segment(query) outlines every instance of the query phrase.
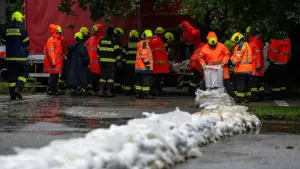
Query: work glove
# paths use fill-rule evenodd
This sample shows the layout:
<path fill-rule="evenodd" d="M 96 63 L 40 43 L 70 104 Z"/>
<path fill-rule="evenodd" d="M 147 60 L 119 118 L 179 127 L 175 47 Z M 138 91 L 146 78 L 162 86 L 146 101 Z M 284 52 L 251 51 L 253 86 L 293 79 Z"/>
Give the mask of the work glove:
<path fill-rule="evenodd" d="M 202 65 L 203 70 L 205 70 L 207 68 L 206 65 Z"/>

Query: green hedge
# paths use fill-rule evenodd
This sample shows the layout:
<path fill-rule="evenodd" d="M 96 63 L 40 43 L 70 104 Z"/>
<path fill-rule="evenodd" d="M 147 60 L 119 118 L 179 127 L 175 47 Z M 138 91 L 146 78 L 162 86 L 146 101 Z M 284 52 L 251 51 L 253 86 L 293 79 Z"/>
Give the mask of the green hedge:
<path fill-rule="evenodd" d="M 259 105 L 261 106 L 249 106 L 251 112 L 254 112 L 260 119 L 265 120 L 280 120 L 295 121 L 299 121 L 300 123 L 300 107 L 281 107 L 273 105 L 263 106 Z"/>

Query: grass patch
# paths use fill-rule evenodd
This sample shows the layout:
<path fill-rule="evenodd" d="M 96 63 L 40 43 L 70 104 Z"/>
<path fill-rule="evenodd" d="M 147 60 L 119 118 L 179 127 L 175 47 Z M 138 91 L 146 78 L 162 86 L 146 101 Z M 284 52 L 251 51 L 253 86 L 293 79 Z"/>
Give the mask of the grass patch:
<path fill-rule="evenodd" d="M 35 94 L 36 92 L 34 85 L 35 84 L 36 84 L 35 82 L 29 79 L 27 83 L 26 82 L 24 89 L 23 87 L 22 93 L 27 94 Z M 0 94 L 9 94 L 9 83 L 5 82 L 0 82 Z"/>
<path fill-rule="evenodd" d="M 260 105 L 257 105 L 253 106 L 249 106 L 249 111 L 254 112 L 260 119 L 267 120 L 281 120 L 296 121 L 300 121 L 300 107 L 281 107 L 273 105 L 262 106 Z"/>

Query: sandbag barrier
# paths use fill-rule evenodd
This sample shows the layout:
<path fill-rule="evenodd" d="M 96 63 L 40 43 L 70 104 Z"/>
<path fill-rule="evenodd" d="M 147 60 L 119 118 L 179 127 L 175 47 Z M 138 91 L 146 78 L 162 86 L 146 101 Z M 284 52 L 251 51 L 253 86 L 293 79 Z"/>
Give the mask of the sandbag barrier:
<path fill-rule="evenodd" d="M 211 98 L 215 104 L 206 106 L 199 112 L 192 114 L 175 109 L 177 110 L 165 114 L 143 113 L 145 118 L 131 120 L 125 125 L 117 126 L 112 124 L 109 129 L 97 129 L 87 133 L 84 138 L 80 138 L 65 140 L 57 140 L 44 147 L 36 149 L 24 149 L 16 148 L 17 154 L 6 156 L 0 156 L 0 164 L 2 169 L 156 169 L 169 168 L 177 163 L 181 163 L 190 158 L 201 156 L 201 147 L 209 143 L 215 142 L 223 138 L 237 134 L 241 134 L 247 131 L 256 131 L 260 128 L 261 124 L 259 120 L 255 115 L 248 113 L 246 107 L 233 105 L 228 105 L 221 103 L 216 106 L 215 98 L 225 97 L 226 96 L 215 91 L 209 92 L 197 91 L 196 104 L 202 103 L 202 99 L 207 99 Z"/>

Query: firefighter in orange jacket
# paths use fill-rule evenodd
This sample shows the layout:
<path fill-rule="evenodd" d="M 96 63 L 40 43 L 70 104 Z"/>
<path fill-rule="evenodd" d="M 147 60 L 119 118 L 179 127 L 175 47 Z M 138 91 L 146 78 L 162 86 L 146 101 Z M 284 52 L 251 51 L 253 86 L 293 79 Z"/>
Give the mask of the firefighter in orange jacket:
<path fill-rule="evenodd" d="M 93 36 L 86 41 L 85 44 L 87 47 L 90 59 L 89 67 L 90 73 L 90 78 L 92 82 L 92 88 L 95 95 L 98 95 L 99 91 L 99 86 L 100 72 L 101 72 L 99 60 L 97 52 L 97 47 L 99 42 L 103 36 L 103 25 L 101 24 L 97 24 L 92 27 L 93 35 Z"/>
<path fill-rule="evenodd" d="M 272 67 L 272 79 L 271 83 L 273 96 L 274 99 L 283 99 L 286 90 L 287 78 L 287 64 L 289 60 L 291 57 L 291 44 L 290 40 L 287 36 L 285 39 L 277 40 L 271 40 L 271 43 L 269 47 L 268 58 Z"/>
<path fill-rule="evenodd" d="M 206 65 L 222 65 L 223 69 L 224 69 L 223 78 L 225 79 L 229 79 L 228 65 L 227 67 L 227 65 L 230 57 L 230 53 L 228 49 L 227 49 L 225 45 L 219 42 L 218 41 L 217 35 L 213 32 L 209 32 L 207 38 L 207 42 L 209 43 L 205 45 L 200 52 L 198 59 L 199 59 L 199 62 L 204 69 L 205 69 Z"/>
<path fill-rule="evenodd" d="M 153 35 L 152 31 L 150 30 L 145 30 L 142 35 L 143 40 L 138 43 L 137 45 L 136 60 L 135 64 L 136 82 L 136 90 L 137 98 L 140 99 L 150 99 L 154 98 L 149 95 L 150 90 L 149 79 L 153 71 L 153 61 L 152 52 L 151 48 L 149 44 Z"/>
<path fill-rule="evenodd" d="M 206 43 L 202 43 L 200 37 L 200 30 L 194 28 L 189 22 L 185 21 L 183 21 L 179 26 L 183 32 L 182 36 L 182 40 L 188 43 L 190 43 L 194 45 L 194 51 L 190 59 L 189 69 L 193 74 L 191 78 L 191 80 L 189 84 L 189 92 L 194 93 L 196 89 L 196 88 L 200 86 L 201 79 L 203 79 L 203 71 L 200 64 L 199 65 L 198 58 L 199 54 L 202 48 L 205 44 Z"/>
<path fill-rule="evenodd" d="M 48 85 L 48 89 L 47 94 L 50 95 L 63 94 L 59 91 L 57 91 L 57 88 L 59 76 L 62 72 L 63 66 L 63 62 L 64 58 L 63 55 L 63 48 L 61 42 L 61 36 L 62 30 L 60 26 L 58 25 L 52 24 L 49 26 L 49 30 L 51 34 L 51 36 L 48 40 L 44 48 L 44 72 L 50 74 Z"/>
<path fill-rule="evenodd" d="M 262 83 L 262 79 L 264 72 L 264 58 L 263 54 L 264 44 L 262 40 L 261 39 L 260 35 L 253 35 L 249 37 L 249 46 L 251 47 L 252 53 L 252 79 L 251 86 L 252 84 L 251 93 L 252 101 L 260 100 L 264 100 L 263 99 L 264 88 Z"/>
<path fill-rule="evenodd" d="M 164 43 L 162 39 L 163 38 L 164 30 L 162 27 L 157 27 L 155 31 L 155 34 L 151 40 L 150 44 L 151 50 L 152 48 L 153 59 L 153 63 L 154 63 L 153 67 L 154 81 L 151 86 L 151 94 L 153 95 L 160 96 L 164 95 L 164 92 L 163 92 L 161 83 L 163 79 L 163 75 L 169 73 L 170 71 L 170 66 L 168 56 Z"/>
<path fill-rule="evenodd" d="M 251 48 L 248 43 L 244 41 L 244 37 L 241 33 L 237 32 L 232 36 L 231 40 L 238 44 L 234 47 L 233 54 L 231 57 L 231 63 L 233 64 L 234 68 L 234 78 L 236 91 L 235 92 L 236 95 L 235 100 L 238 103 L 244 102 L 246 103 L 250 102 L 251 92 L 251 84 L 252 64 L 252 52 Z"/>

